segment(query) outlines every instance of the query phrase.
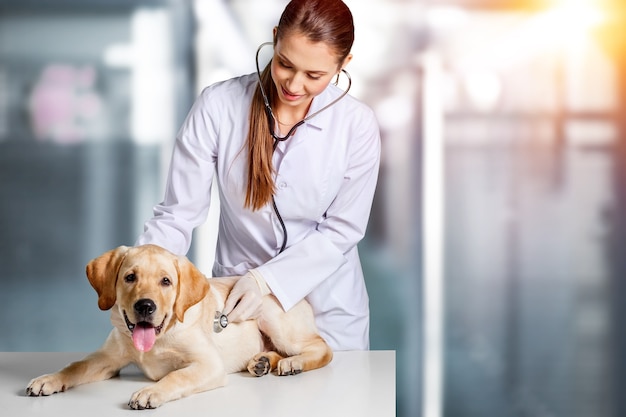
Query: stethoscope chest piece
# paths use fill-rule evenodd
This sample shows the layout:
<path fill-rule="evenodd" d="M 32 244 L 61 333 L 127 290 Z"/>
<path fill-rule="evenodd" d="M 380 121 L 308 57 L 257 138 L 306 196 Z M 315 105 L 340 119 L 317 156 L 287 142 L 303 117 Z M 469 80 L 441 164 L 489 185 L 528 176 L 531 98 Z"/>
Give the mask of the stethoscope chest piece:
<path fill-rule="evenodd" d="M 228 323 L 228 317 L 220 312 L 221 311 L 216 311 L 215 313 L 213 325 L 214 332 L 218 333 L 220 332 L 227 327 Z"/>

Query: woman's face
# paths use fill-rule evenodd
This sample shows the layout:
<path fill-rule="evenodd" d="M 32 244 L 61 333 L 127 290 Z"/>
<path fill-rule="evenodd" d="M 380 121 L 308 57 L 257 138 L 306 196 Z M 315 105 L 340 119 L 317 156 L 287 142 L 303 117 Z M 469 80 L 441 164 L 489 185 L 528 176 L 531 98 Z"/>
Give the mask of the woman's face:
<path fill-rule="evenodd" d="M 275 46 L 271 67 L 272 78 L 277 90 L 279 103 L 272 103 L 280 107 L 285 105 L 297 110 L 306 112 L 313 98 L 322 92 L 328 85 L 332 79 L 351 58 L 350 55 L 340 67 L 337 62 L 337 56 L 331 48 L 323 42 L 312 42 L 303 35 L 293 33 L 278 40 Z"/>

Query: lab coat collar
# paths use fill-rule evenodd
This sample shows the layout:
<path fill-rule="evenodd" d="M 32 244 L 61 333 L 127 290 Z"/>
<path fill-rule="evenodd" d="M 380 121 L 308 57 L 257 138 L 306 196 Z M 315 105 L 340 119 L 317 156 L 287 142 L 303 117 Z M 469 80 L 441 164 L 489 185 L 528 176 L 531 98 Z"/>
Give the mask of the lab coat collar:
<path fill-rule="evenodd" d="M 316 112 L 340 96 L 343 92 L 340 88 L 331 83 L 324 91 L 314 98 L 308 111 L 307 116 Z M 318 129 L 323 130 L 328 124 L 332 111 L 334 111 L 336 106 L 347 97 L 344 98 L 312 118 L 306 122 L 309 125 Z"/>
<path fill-rule="evenodd" d="M 308 111 L 307 116 L 316 112 L 340 96 L 344 92 L 340 88 L 331 83 L 324 91 L 314 98 Z M 347 96 L 305 122 L 305 125 L 319 131 L 324 131 L 327 127 L 329 130 L 332 117 L 332 112 L 336 111 L 336 107 L 342 104 L 343 100 L 347 100 Z M 298 129 L 293 137 L 286 141 L 281 141 L 276 148 L 276 151 L 282 155 L 286 153 L 288 147 L 295 146 L 303 141 L 305 136 L 301 133 L 302 129 Z"/>

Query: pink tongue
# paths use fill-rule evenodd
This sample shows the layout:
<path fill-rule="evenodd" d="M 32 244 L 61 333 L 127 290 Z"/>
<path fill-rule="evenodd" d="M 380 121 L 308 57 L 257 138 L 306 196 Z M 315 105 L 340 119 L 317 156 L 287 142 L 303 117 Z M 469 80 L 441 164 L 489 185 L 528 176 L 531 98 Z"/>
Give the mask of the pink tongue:
<path fill-rule="evenodd" d="M 145 327 L 137 324 L 133 331 L 132 337 L 134 345 L 136 349 L 142 352 L 146 352 L 152 349 L 155 342 L 156 336 L 156 332 L 154 327 Z"/>

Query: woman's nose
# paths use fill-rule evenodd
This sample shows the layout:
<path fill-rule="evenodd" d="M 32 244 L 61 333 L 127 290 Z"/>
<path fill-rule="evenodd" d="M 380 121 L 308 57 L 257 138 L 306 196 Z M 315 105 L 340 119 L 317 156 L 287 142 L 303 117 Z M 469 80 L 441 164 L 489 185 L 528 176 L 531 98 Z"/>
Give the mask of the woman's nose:
<path fill-rule="evenodd" d="M 288 80 L 287 86 L 292 93 L 296 93 L 300 92 L 301 89 L 304 84 L 304 80 L 303 75 L 304 74 L 296 73 Z"/>

